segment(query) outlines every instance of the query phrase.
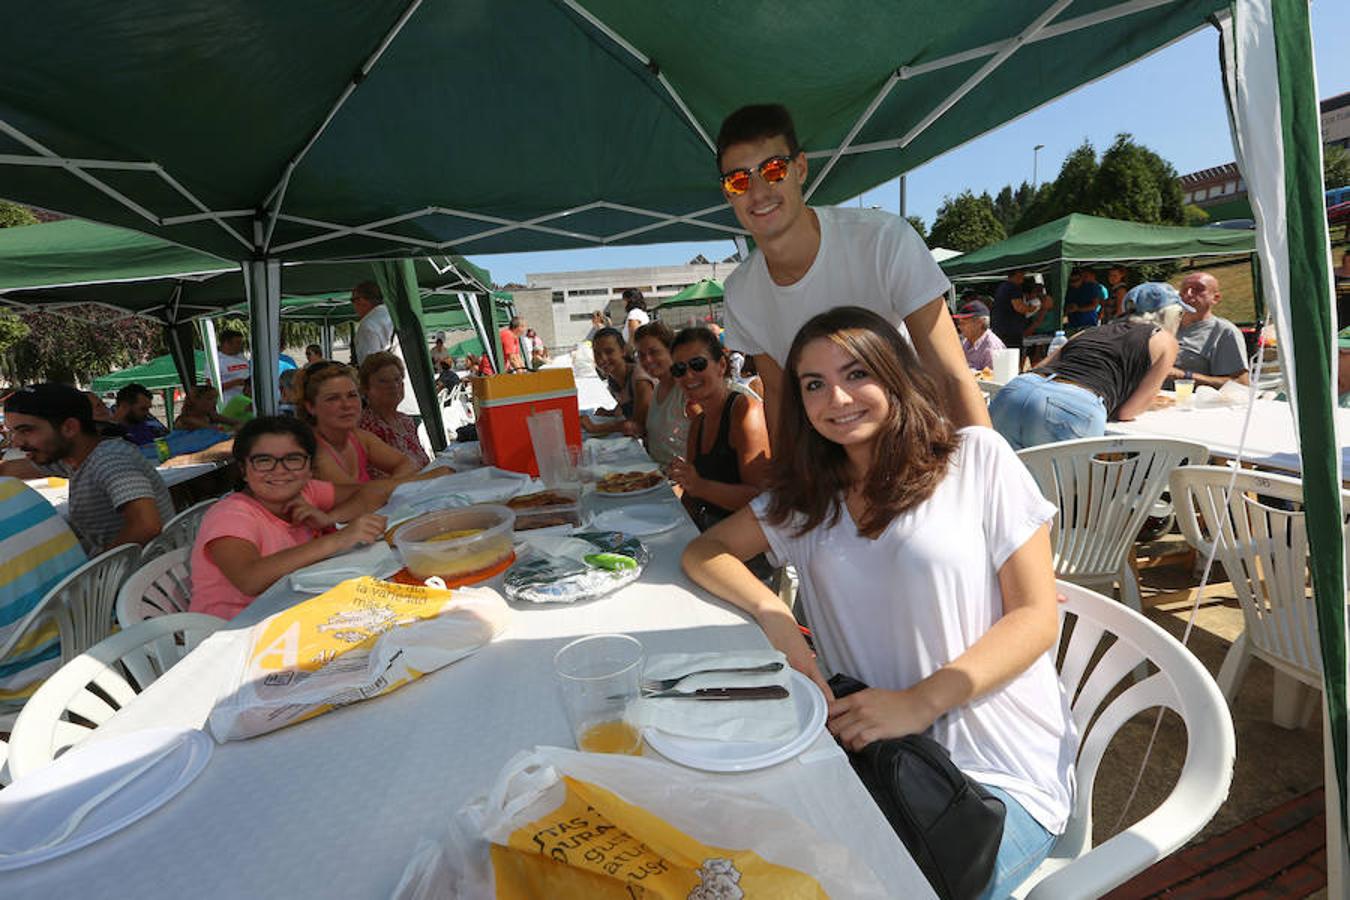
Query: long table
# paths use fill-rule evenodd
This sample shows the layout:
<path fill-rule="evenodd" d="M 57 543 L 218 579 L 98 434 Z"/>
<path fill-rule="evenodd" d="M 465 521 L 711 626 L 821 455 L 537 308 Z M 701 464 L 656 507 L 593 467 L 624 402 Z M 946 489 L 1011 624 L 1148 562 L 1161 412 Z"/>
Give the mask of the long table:
<path fill-rule="evenodd" d="M 389 896 L 420 838 L 440 839 L 457 808 L 486 791 L 508 757 L 535 745 L 573 746 L 554 681 L 552 655 L 576 635 L 619 631 L 639 637 L 648 653 L 764 647 L 762 631 L 741 612 L 695 588 L 679 570 L 679 553 L 696 532 L 670 493 L 660 496 L 681 523 L 671 531 L 646 538 L 653 560 L 638 583 L 596 602 L 558 607 L 516 606 L 508 631 L 478 653 L 397 691 L 255 739 L 218 745 L 208 766 L 189 788 L 147 818 L 75 854 L 3 876 L 5 898 L 49 898 L 54 896 L 168 898 L 186 896 L 372 898 Z M 828 734 L 800 757 L 759 772 L 706 777 L 754 792 L 811 825 L 822 837 L 847 845 L 897 897 L 932 897 L 928 885 Z M 202 726 L 217 696 L 228 659 L 249 625 L 302 599 L 282 582 L 261 596 L 238 618 L 204 643 L 96 732 L 91 742 L 157 725 Z M 595 497 L 596 504 L 623 502 Z"/>

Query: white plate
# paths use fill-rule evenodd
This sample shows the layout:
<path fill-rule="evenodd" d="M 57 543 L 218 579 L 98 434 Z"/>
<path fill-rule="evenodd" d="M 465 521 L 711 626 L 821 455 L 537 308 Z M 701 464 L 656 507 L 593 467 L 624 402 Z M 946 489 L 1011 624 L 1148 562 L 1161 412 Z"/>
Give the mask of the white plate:
<path fill-rule="evenodd" d="M 675 528 L 686 517 L 683 508 L 673 504 L 635 504 L 608 508 L 594 515 L 586 526 L 588 530 L 616 531 L 643 536 L 659 534 Z M 605 495 L 610 496 L 626 496 L 622 495 Z"/>
<path fill-rule="evenodd" d="M 777 742 L 743 742 L 713 741 L 673 735 L 653 728 L 644 729 L 644 738 L 647 745 L 671 761 L 700 770 L 718 772 L 742 772 L 765 768 L 793 758 L 803 752 L 814 743 L 825 724 L 827 709 L 825 697 L 814 683 L 799 671 L 792 670 L 789 687 L 796 711 L 799 726 L 796 734 L 786 740 Z M 713 701 L 685 701 L 690 702 L 717 702 Z"/>
<path fill-rule="evenodd" d="M 189 785 L 207 765 L 215 744 L 203 731 L 162 726 L 75 747 L 48 766 L 21 778 L 0 792 L 0 849 L 12 851 L 0 857 L 0 871 L 22 868 L 78 850 L 119 831 L 158 809 Z M 149 766 L 90 809 L 84 819 L 67 838 L 51 847 L 32 846 L 60 832 L 63 826 L 83 805 L 145 766 Z M 12 852 L 15 847 L 32 847 Z"/>
<path fill-rule="evenodd" d="M 665 489 L 669 489 L 669 482 L 663 479 L 651 487 L 634 491 L 624 492 L 609 492 L 600 490 L 598 486 L 595 492 L 596 496 L 615 499 L 623 499 L 644 496 Z"/>

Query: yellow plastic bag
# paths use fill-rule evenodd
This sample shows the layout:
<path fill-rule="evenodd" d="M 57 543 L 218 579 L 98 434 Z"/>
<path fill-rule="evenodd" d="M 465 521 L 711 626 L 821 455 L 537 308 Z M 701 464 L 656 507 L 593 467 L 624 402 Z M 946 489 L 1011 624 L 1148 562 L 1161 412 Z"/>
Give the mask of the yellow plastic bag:
<path fill-rule="evenodd" d="M 547 897 L 551 900 L 599 900 L 639 898 L 654 900 L 729 900 L 754 897 L 811 900 L 828 897 L 881 898 L 887 895 L 871 870 L 844 847 L 828 841 L 782 809 L 735 788 L 728 779 L 691 771 L 653 758 L 584 753 L 541 746 L 509 761 L 488 795 L 465 808 L 457 819 L 439 883 L 459 897 L 507 900 Z"/>
<path fill-rule="evenodd" d="M 221 742 L 256 736 L 311 718 L 335 708 L 385 694 L 476 651 L 504 629 L 510 611 L 497 593 L 484 587 L 449 590 L 391 583 L 365 577 L 344 581 L 327 592 L 267 618 L 250 629 L 239 659 L 236 677 L 230 679 L 210 716 L 211 733 Z"/>

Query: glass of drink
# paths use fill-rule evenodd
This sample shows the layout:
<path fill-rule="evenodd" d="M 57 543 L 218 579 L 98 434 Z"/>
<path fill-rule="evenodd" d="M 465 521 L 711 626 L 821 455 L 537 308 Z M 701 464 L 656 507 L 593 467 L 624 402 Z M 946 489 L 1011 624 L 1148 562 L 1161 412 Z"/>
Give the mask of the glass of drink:
<path fill-rule="evenodd" d="M 555 654 L 554 666 L 560 685 L 567 714 L 579 749 L 586 752 L 616 753 L 639 755 L 641 747 L 641 732 L 632 722 L 632 708 L 640 694 L 640 678 L 645 656 L 642 644 L 630 635 L 602 634 L 581 638 L 566 645 Z"/>
<path fill-rule="evenodd" d="M 1195 384 L 1193 379 L 1182 378 L 1173 380 L 1174 390 L 1177 407 L 1185 409 L 1189 408 L 1193 405 L 1194 388 Z"/>

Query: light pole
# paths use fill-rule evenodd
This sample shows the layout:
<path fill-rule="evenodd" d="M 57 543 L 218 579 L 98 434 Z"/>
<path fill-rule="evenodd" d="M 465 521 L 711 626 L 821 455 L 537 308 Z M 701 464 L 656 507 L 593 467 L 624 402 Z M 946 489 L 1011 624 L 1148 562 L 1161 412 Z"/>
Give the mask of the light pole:
<path fill-rule="evenodd" d="M 1039 151 L 1043 149 L 1045 145 L 1041 144 L 1036 144 L 1033 149 L 1033 192 L 1038 188 L 1038 177 L 1037 173 L 1038 169 L 1038 157 Z"/>

